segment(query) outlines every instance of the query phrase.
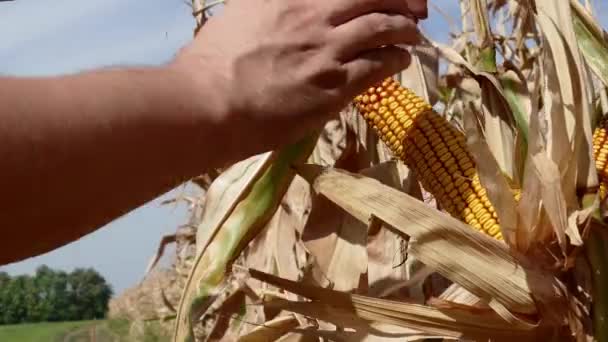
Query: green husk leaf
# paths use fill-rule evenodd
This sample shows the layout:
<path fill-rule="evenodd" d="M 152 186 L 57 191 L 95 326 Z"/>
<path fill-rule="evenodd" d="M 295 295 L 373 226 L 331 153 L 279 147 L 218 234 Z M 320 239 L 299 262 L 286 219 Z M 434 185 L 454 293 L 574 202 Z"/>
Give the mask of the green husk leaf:
<path fill-rule="evenodd" d="M 515 73 L 507 71 L 499 77 L 502 86 L 506 101 L 508 102 L 514 116 L 520 134 L 523 140 L 522 150 L 524 155 L 527 153 L 527 148 L 529 133 L 530 99 L 530 95 L 523 82 L 516 77 Z"/>
<path fill-rule="evenodd" d="M 498 71 L 496 64 L 496 52 L 493 46 L 491 47 L 484 48 L 480 50 L 479 59 L 476 65 L 479 69 L 490 73 L 494 73 Z"/>
<path fill-rule="evenodd" d="M 605 33 L 593 19 L 579 2 L 578 0 L 569 0 L 573 10 L 572 20 L 579 48 L 580 48 L 586 61 L 596 76 L 602 81 L 604 85 L 608 87 L 608 41 Z"/>
<path fill-rule="evenodd" d="M 194 341 L 193 323 L 202 315 L 212 302 L 213 298 L 222 292 L 224 282 L 229 274 L 229 266 L 251 239 L 255 237 L 273 215 L 296 174 L 292 168 L 294 164 L 306 161 L 314 147 L 317 139 L 317 134 L 309 136 L 298 142 L 272 153 L 272 158 L 267 158 L 264 170 L 251 178 L 250 189 L 234 207 L 218 229 L 217 232 L 198 255 L 183 291 L 178 311 L 178 315 L 173 339 L 177 342 Z"/>

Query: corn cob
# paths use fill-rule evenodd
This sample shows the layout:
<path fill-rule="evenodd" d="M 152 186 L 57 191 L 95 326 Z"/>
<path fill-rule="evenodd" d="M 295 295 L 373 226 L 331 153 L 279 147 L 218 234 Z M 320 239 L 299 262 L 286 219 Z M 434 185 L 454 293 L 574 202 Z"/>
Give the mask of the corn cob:
<path fill-rule="evenodd" d="M 599 188 L 600 199 L 603 201 L 606 197 L 608 186 L 608 165 L 607 161 L 608 153 L 608 136 L 607 132 L 608 124 L 608 119 L 604 118 L 600 122 L 593 135 L 593 143 L 594 157 L 598 174 Z"/>
<path fill-rule="evenodd" d="M 409 167 L 415 171 L 423 187 L 435 196 L 441 207 L 454 217 L 463 221 L 474 228 L 499 240 L 503 239 L 496 212 L 480 182 L 474 160 L 466 147 L 465 135 L 450 124 L 419 97 L 392 78 L 387 78 L 380 84 L 371 88 L 354 99 L 354 104 L 360 113 L 391 151 Z"/>

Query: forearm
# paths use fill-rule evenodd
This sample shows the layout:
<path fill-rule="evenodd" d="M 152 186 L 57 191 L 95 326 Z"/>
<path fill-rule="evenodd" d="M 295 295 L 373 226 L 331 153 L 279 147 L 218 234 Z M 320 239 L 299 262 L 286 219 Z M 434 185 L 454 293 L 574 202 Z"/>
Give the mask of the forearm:
<path fill-rule="evenodd" d="M 200 87 L 200 94 L 189 94 L 194 87 L 182 83 L 183 79 L 164 69 L 107 70 L 49 79 L 22 79 L 0 78 L 0 188 L 4 194 L 0 198 L 0 218 L 3 244 L 0 250 L 0 264 L 43 253 L 74 240 L 139 206 L 210 167 L 224 162 L 224 156 L 215 152 L 215 142 L 221 143 L 223 123 L 209 101 L 209 113 L 200 113 L 201 108 L 195 108 L 189 99 L 196 95 L 203 97 L 207 96 L 205 87 Z M 197 153 L 198 148 L 205 145 L 211 147 Z"/>

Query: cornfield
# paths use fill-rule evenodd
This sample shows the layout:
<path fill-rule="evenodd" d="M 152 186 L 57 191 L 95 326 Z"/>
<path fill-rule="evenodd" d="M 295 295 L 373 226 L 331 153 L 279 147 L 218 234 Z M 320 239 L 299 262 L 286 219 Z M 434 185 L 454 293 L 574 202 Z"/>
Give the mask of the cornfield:
<path fill-rule="evenodd" d="M 200 188 L 200 195 L 191 200 L 190 229 L 163 240 L 178 243 L 175 267 L 181 296 L 172 302 L 163 296 L 163 320 L 170 323 L 174 341 L 438 341 L 608 341 L 608 237 L 605 224 L 608 177 L 608 121 L 603 118 L 608 112 L 608 34 L 600 25 L 589 0 L 460 0 L 460 27 L 453 30 L 449 46 L 425 36 L 422 45 L 410 48 L 413 58 L 410 68 L 361 94 L 332 121 L 295 144 L 252 157 L 193 180 Z M 192 1 L 196 32 L 222 2 Z"/>

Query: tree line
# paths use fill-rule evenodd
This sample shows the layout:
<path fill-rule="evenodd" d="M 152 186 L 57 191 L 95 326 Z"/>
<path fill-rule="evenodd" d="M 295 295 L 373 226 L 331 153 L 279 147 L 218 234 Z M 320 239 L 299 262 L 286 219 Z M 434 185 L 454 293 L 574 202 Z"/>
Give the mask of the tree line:
<path fill-rule="evenodd" d="M 30 322 L 88 320 L 105 318 L 109 301 L 113 294 L 112 288 L 100 274 L 91 268 L 78 268 L 69 273 L 61 270 L 54 270 L 44 265 L 38 268 L 34 275 L 23 275 L 11 276 L 5 272 L 0 272 L 0 324 L 12 324 Z"/>

